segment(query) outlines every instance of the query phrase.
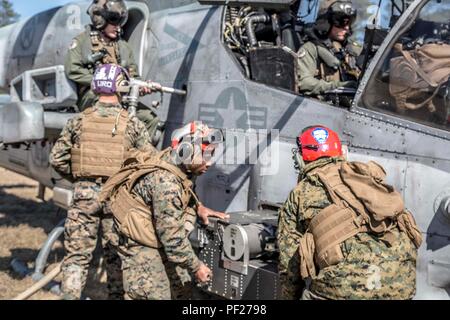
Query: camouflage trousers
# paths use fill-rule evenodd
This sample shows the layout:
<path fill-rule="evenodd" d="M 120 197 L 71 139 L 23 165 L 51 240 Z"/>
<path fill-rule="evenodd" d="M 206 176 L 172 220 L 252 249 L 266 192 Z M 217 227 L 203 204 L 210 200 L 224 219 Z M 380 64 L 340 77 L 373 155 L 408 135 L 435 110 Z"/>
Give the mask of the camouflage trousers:
<path fill-rule="evenodd" d="M 125 300 L 168 300 L 173 299 L 177 300 L 182 299 L 184 300 L 192 298 L 193 290 L 193 286 L 191 277 L 188 271 L 168 261 L 164 253 L 163 249 L 155 249 L 142 246 L 134 246 L 132 249 L 121 246 L 120 255 L 122 259 L 122 265 L 125 296 Z M 122 254 L 125 250 L 128 254 Z"/>
<path fill-rule="evenodd" d="M 83 181 L 75 182 L 74 191 L 73 202 L 69 210 L 65 224 L 64 237 L 64 245 L 66 253 L 62 267 L 63 280 L 62 281 L 62 290 L 64 294 L 64 299 L 80 299 L 81 295 L 86 283 L 89 267 L 97 242 L 99 230 L 102 232 L 102 244 L 107 276 L 109 299 L 123 299 L 123 290 L 121 266 L 121 262 L 117 252 L 118 236 L 113 227 L 113 220 L 111 214 L 107 214 L 108 210 L 105 210 L 98 200 L 101 185 L 94 182 Z"/>

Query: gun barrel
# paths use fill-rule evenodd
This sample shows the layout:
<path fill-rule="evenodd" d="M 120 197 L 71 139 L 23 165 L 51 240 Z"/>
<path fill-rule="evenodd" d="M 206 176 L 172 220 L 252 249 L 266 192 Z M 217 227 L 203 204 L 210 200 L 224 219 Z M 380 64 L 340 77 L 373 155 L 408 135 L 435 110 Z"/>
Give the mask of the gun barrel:
<path fill-rule="evenodd" d="M 184 90 L 176 89 L 168 87 L 162 87 L 162 90 L 160 91 L 167 93 L 181 95 L 185 95 L 188 93 Z"/>
<path fill-rule="evenodd" d="M 184 90 L 182 90 L 169 87 L 165 87 L 161 86 L 161 89 L 158 91 L 161 91 L 165 93 L 181 95 L 185 95 L 188 93 Z M 146 87 L 152 89 L 150 90 L 155 90 L 155 85 L 157 85 L 157 83 L 153 82 L 148 82 L 140 80 L 134 79 L 132 81 L 132 85 L 135 84 L 136 84 L 141 87 Z"/>

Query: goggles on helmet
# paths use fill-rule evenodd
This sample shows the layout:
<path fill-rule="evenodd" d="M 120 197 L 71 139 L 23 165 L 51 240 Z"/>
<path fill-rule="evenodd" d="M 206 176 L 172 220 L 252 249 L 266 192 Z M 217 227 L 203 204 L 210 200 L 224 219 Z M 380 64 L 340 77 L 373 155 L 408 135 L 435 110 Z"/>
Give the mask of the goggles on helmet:
<path fill-rule="evenodd" d="M 208 162 L 214 157 L 215 150 L 218 144 L 224 141 L 223 135 L 221 130 L 209 128 L 208 126 L 200 121 L 194 121 L 181 128 L 174 131 L 171 142 L 172 150 L 174 158 L 177 163 L 192 164 L 200 159 L 203 161 Z"/>
<path fill-rule="evenodd" d="M 347 16 L 348 15 L 337 14 L 332 17 L 331 20 L 332 25 L 341 28 L 343 28 L 347 26 L 351 26 L 353 23 L 355 19 L 355 17 Z"/>
<path fill-rule="evenodd" d="M 184 127 L 179 129 L 174 132 L 174 137 L 172 140 L 172 146 L 173 148 L 177 147 L 181 140 L 188 138 L 193 144 L 200 144 L 203 152 L 211 145 L 216 145 L 223 142 L 223 135 L 221 131 L 217 129 L 210 128 L 205 124 L 199 121 L 193 121 Z"/>
<path fill-rule="evenodd" d="M 122 27 L 127 22 L 128 18 L 128 12 L 120 13 L 112 11 L 104 10 L 102 10 L 101 14 L 108 24 L 111 24 L 116 26 L 120 26 Z"/>
<path fill-rule="evenodd" d="M 351 2 L 347 1 L 337 1 L 330 6 L 328 12 L 329 21 L 333 25 L 341 28 L 352 24 L 355 20 L 357 15 L 357 10 L 353 6 Z"/>

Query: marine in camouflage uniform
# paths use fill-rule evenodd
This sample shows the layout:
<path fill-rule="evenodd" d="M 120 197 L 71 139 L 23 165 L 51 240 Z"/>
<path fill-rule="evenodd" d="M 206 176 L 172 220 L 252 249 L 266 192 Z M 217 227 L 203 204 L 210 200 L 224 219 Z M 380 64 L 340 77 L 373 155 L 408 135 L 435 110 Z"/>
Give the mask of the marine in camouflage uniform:
<path fill-rule="evenodd" d="M 96 65 L 101 64 L 116 64 L 125 68 L 128 72 L 131 78 L 140 78 L 132 49 L 128 43 L 119 36 L 115 39 L 111 39 L 102 31 L 110 22 L 104 21 L 100 15 L 93 12 L 97 6 L 112 5 L 108 10 L 125 15 L 120 22 L 121 25 L 125 24 L 127 16 L 127 12 L 121 12 L 127 9 L 122 1 L 100 0 L 98 5 L 92 4 L 88 11 L 91 17 L 93 24 L 87 26 L 85 31 L 73 39 L 65 60 L 65 71 L 68 78 L 76 83 L 77 87 L 78 98 L 77 105 L 80 111 L 84 111 L 87 107 L 91 107 L 97 100 L 98 98 L 91 89 L 90 86 Z M 153 137 L 158 127 L 159 120 L 154 112 L 140 103 L 136 112 L 137 117 L 144 123 L 151 138 Z M 103 51 L 104 53 L 98 61 L 94 62 L 89 59 L 94 54 Z"/>
<path fill-rule="evenodd" d="M 74 148 L 81 148 L 81 136 L 84 113 L 69 120 L 51 151 L 50 162 L 57 172 L 73 181 L 73 200 L 66 219 L 64 234 L 64 245 L 66 252 L 62 267 L 63 276 L 62 289 L 65 299 L 80 299 L 82 291 L 85 286 L 89 266 L 97 241 L 99 228 L 102 232 L 102 245 L 105 259 L 108 282 L 109 299 L 123 299 L 123 290 L 121 264 L 116 248 L 118 241 L 117 233 L 113 231 L 113 223 L 112 216 L 109 211 L 99 200 L 99 194 L 106 178 L 73 177 L 72 158 Z M 149 135 L 142 122 L 133 116 L 129 116 L 125 129 L 125 139 L 132 148 L 144 150 L 148 152 L 157 152 L 149 143 Z M 104 103 L 99 101 L 91 108 L 101 117 L 116 116 L 124 108 L 119 104 Z"/>
<path fill-rule="evenodd" d="M 326 92 L 340 87 L 351 88 L 356 88 L 360 71 L 356 64 L 356 60 L 355 56 L 359 54 L 361 50 L 359 45 L 352 41 L 348 41 L 347 37 L 350 32 L 350 25 L 356 16 L 352 11 L 351 2 L 347 1 L 337 1 L 335 4 L 327 8 L 320 14 L 315 28 L 309 32 L 311 40 L 305 43 L 300 49 L 298 53 L 298 69 L 297 69 L 299 88 L 299 92 L 307 95 L 316 96 L 323 99 Z M 350 12 L 341 11 L 339 4 L 343 4 L 345 8 L 349 8 Z M 333 34 L 341 32 L 340 37 Z M 346 33 L 344 37 L 342 33 Z"/>
<path fill-rule="evenodd" d="M 309 229 L 311 220 L 322 210 L 333 203 L 327 190 L 316 175 L 310 173 L 319 168 L 325 168 L 336 163 L 346 162 L 342 157 L 326 157 L 307 163 L 301 173 L 298 185 L 291 192 L 287 200 L 279 211 L 278 233 L 277 237 L 280 254 L 279 261 L 279 272 L 282 290 L 282 298 L 290 299 L 411 299 L 415 293 L 416 266 L 417 248 L 407 235 L 397 229 L 391 230 L 395 241 L 390 245 L 367 231 L 359 233 L 340 244 L 344 260 L 336 264 L 320 269 L 315 277 L 306 279 L 301 279 L 299 246 L 301 239 Z M 307 288 L 302 292 L 306 284 Z"/>
<path fill-rule="evenodd" d="M 143 246 L 129 238 L 121 236 L 119 253 L 123 262 L 124 287 L 126 294 L 125 299 L 149 299 L 153 300 L 184 299 L 189 299 L 192 295 L 193 288 L 191 275 L 197 271 L 201 264 L 192 247 L 188 237 L 188 231 L 182 218 L 183 213 L 181 201 L 183 191 L 183 187 L 173 174 L 164 170 L 158 170 L 147 175 L 138 182 L 132 190 L 132 194 L 143 199 L 146 205 L 153 208 L 155 229 L 157 236 L 163 247 L 159 249 Z M 196 207 L 196 202 L 191 200 L 189 206 L 195 217 Z"/>
<path fill-rule="evenodd" d="M 172 148 L 169 148 L 159 154 L 157 162 L 171 165 L 172 171 L 155 167 L 153 159 L 140 161 L 143 166 L 132 173 L 126 171 L 140 167 L 131 161 L 129 168 L 125 167 L 109 180 L 101 195 L 102 199 L 108 200 L 115 218 L 116 227 L 120 234 L 119 245 L 119 251 L 122 261 L 125 295 L 125 299 L 144 299 L 153 300 L 186 299 L 192 298 L 193 288 L 192 278 L 201 282 L 207 280 L 211 271 L 197 257 L 188 238 L 189 233 L 193 230 L 196 218 L 203 207 L 191 189 L 192 179 L 197 175 L 203 173 L 191 171 L 174 160 Z M 134 228 L 130 227 L 129 221 L 134 220 L 133 216 L 124 204 L 124 198 L 116 195 L 111 196 L 110 190 L 118 189 L 125 185 L 131 188 L 129 192 L 134 199 L 138 199 L 138 206 L 143 206 L 143 211 L 138 215 L 148 215 L 145 219 L 152 222 L 153 228 L 143 221 L 136 221 Z M 216 212 L 213 216 L 224 218 L 227 217 Z M 129 233 L 131 229 L 140 229 L 133 234 Z M 152 230 L 146 237 L 141 235 Z M 137 178 L 130 178 L 135 174 Z M 150 173 L 145 172 L 150 169 Z"/>

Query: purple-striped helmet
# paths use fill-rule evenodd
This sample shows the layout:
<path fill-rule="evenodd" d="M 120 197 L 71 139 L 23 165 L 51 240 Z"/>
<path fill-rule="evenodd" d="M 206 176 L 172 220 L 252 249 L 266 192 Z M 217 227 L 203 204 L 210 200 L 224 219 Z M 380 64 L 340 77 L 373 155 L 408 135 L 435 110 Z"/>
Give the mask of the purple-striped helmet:
<path fill-rule="evenodd" d="M 127 71 L 122 67 L 118 65 L 112 64 L 106 64 L 98 66 L 95 71 L 91 85 L 93 92 L 97 94 L 114 94 L 118 91 L 118 87 L 121 81 L 125 80 L 129 80 L 129 76 Z"/>

